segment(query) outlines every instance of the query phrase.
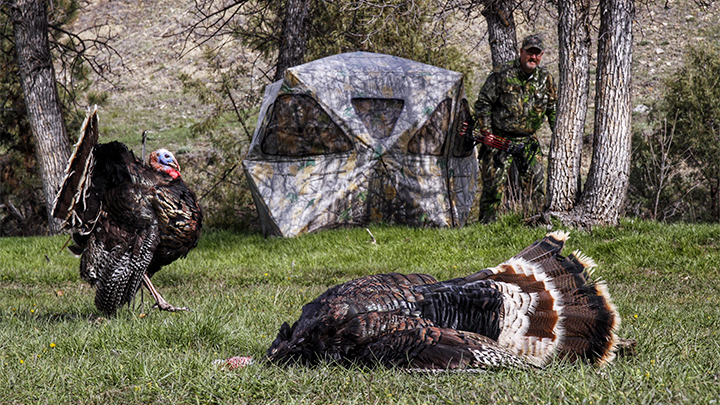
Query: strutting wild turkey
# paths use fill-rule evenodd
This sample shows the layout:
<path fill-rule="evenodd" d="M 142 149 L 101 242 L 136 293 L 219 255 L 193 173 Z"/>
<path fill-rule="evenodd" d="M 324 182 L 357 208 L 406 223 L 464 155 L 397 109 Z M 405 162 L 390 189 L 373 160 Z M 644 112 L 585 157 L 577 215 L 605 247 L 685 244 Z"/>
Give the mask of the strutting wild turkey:
<path fill-rule="evenodd" d="M 382 365 L 424 370 L 475 369 L 511 366 L 523 368 L 546 365 L 552 358 L 581 359 L 599 364 L 611 361 L 615 356 L 617 337 L 614 333 L 621 320 L 610 299 L 605 284 L 590 278 L 594 262 L 577 251 L 567 257 L 560 256 L 567 234 L 554 231 L 501 265 L 480 271 L 466 277 L 439 282 L 429 275 L 389 273 L 364 277 L 331 288 L 303 308 L 300 319 L 291 327 L 285 322 L 267 354 L 267 360 L 280 364 L 293 363 L 313 364 L 327 359 L 341 364 Z"/>
<path fill-rule="evenodd" d="M 55 200 L 53 216 L 65 221 L 65 227 L 73 230 L 72 239 L 76 243 L 68 248 L 74 253 L 81 255 L 80 276 L 96 288 L 95 303 L 99 310 L 112 316 L 118 308 L 131 301 L 143 283 L 148 289 L 161 310 L 175 311 L 188 309 L 168 305 L 149 279 L 164 266 L 184 256 L 196 246 L 201 232 L 202 214 L 194 193 L 188 189 L 180 176 L 178 163 L 168 150 L 160 149 L 150 154 L 147 165 L 143 164 L 126 146 L 118 142 L 98 144 L 98 123 L 97 108 L 93 107 L 88 113 L 83 125 L 80 138 L 70 159 L 63 184 Z"/>

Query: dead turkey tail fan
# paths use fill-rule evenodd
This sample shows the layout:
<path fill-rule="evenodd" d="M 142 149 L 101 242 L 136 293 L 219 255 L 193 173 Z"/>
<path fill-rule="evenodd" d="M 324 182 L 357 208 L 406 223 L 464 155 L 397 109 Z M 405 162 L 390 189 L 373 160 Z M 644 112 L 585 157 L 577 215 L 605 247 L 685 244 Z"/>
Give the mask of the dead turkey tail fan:
<path fill-rule="evenodd" d="M 99 136 L 97 106 L 93 106 L 88 112 L 81 128 L 80 137 L 69 160 L 62 185 L 54 201 L 53 217 L 63 220 L 67 228 L 74 228 L 82 226 L 84 221 L 80 214 L 85 212 L 84 217 L 93 214 L 97 215 L 98 209 L 91 213 L 87 212 L 87 197 L 91 182 L 92 171 L 94 163 L 94 149 L 98 142 Z"/>
<path fill-rule="evenodd" d="M 599 364 L 613 360 L 617 338 L 615 333 L 620 323 L 620 317 L 612 303 L 604 283 L 591 278 L 595 264 L 592 259 L 578 252 L 565 257 L 560 255 L 569 234 L 562 232 L 553 232 L 529 246 L 508 261 L 494 268 L 486 270 L 493 274 L 487 277 L 496 282 L 506 297 L 504 305 L 506 319 L 498 340 L 503 346 L 543 363 L 555 355 L 573 360 L 582 359 Z"/>

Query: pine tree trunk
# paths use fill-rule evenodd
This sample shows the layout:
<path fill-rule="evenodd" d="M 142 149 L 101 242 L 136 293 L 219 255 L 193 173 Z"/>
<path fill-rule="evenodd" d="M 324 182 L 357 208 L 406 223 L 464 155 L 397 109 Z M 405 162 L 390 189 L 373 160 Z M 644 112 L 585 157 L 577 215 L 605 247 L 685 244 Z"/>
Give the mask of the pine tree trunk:
<path fill-rule="evenodd" d="M 61 224 L 59 220 L 52 218 L 52 205 L 63 178 L 64 170 L 70 155 L 70 144 L 62 115 L 56 83 L 55 73 L 49 48 L 46 2 L 42 0 L 14 0 L 10 7 L 21 82 L 29 122 L 34 135 L 37 160 L 39 162 L 48 217 L 48 228 L 51 234 L 59 233 Z"/>
<path fill-rule="evenodd" d="M 493 67 L 496 68 L 518 57 L 518 48 L 516 36 L 516 27 L 513 14 L 516 6 L 515 0 L 487 0 L 483 2 L 484 6 L 482 13 L 486 20 L 488 28 L 488 37 L 492 57 Z"/>
<path fill-rule="evenodd" d="M 285 14 L 281 36 L 278 58 L 274 80 L 279 80 L 283 78 L 287 68 L 303 64 L 306 51 L 306 45 L 307 35 L 306 28 L 310 13 L 310 0 L 287 0 Z"/>
<path fill-rule="evenodd" d="M 599 7 L 601 20 L 598 45 L 598 66 L 596 90 L 593 155 L 587 182 L 580 202 L 572 212 L 572 217 L 580 219 L 579 224 L 586 227 L 595 225 L 616 224 L 625 200 L 628 185 L 631 150 L 631 104 L 632 25 L 635 9 L 633 0 L 601 0 Z"/>
<path fill-rule="evenodd" d="M 548 210 L 552 212 L 565 212 L 573 208 L 579 196 L 580 190 L 580 174 L 582 143 L 586 116 L 589 84 L 590 34 L 590 5 L 588 0 L 558 0 L 559 20 L 558 28 L 559 50 L 559 76 L 556 124 L 551 140 L 548 164 L 548 179 L 547 186 Z"/>

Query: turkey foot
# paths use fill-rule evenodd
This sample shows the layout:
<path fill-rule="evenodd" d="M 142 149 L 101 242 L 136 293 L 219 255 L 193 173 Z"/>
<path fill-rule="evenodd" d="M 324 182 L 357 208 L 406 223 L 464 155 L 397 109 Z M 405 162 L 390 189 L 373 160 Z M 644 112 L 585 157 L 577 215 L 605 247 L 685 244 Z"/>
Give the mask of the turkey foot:
<path fill-rule="evenodd" d="M 146 272 L 143 276 L 143 283 L 148 289 L 157 303 L 152 308 L 159 308 L 160 310 L 172 312 L 187 311 L 193 311 L 186 307 L 176 307 L 170 304 L 161 296 L 159 292 L 152 283 Z"/>

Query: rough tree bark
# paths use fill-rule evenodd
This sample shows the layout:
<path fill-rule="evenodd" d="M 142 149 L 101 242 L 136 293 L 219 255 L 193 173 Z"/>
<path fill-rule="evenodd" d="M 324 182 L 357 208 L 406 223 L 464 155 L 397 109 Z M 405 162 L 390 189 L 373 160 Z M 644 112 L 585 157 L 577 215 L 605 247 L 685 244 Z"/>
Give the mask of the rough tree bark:
<path fill-rule="evenodd" d="M 516 36 L 516 27 L 513 14 L 517 3 L 513 0 L 486 0 L 482 2 L 484 6 L 482 13 L 486 20 L 488 28 L 488 38 L 492 57 L 493 67 L 496 68 L 518 57 L 518 48 Z"/>
<path fill-rule="evenodd" d="M 60 232 L 61 221 L 51 217 L 52 205 L 63 178 L 63 173 L 70 154 L 70 144 L 62 115 L 56 83 L 55 73 L 49 48 L 46 0 L 13 0 L 10 4 L 10 10 L 22 88 L 29 122 L 33 132 L 36 145 L 36 155 L 39 162 L 45 200 L 47 204 L 48 228 L 51 235 Z"/>
<path fill-rule="evenodd" d="M 558 0 L 559 78 L 556 126 L 551 139 L 548 167 L 547 188 L 548 209 L 551 213 L 568 211 L 573 208 L 579 197 L 582 142 L 587 111 L 587 104 L 589 84 L 590 34 L 590 0 Z"/>
<path fill-rule="evenodd" d="M 601 20 L 598 44 L 598 64 L 596 88 L 593 155 L 587 182 L 578 205 L 570 212 L 579 226 L 588 227 L 595 225 L 615 225 L 624 202 L 628 185 L 631 150 L 631 99 L 632 25 L 635 11 L 634 0 L 601 0 L 599 6 Z"/>
<path fill-rule="evenodd" d="M 278 58 L 274 80 L 276 81 L 283 78 L 287 68 L 303 64 L 306 51 L 307 29 L 306 31 L 307 24 L 310 14 L 310 0 L 287 0 L 284 20 L 281 35 L 281 42 L 279 48 Z"/>

